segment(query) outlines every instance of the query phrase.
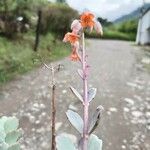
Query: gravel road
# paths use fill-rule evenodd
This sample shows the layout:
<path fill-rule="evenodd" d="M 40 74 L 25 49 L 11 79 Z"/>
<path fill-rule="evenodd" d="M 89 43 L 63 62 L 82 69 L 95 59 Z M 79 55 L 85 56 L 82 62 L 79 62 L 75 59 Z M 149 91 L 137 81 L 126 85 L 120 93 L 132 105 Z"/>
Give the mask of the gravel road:
<path fill-rule="evenodd" d="M 104 107 L 104 111 L 102 115 L 100 124 L 98 128 L 95 132 L 103 141 L 103 150 L 150 150 L 150 74 L 144 65 L 150 65 L 150 59 L 143 49 L 143 48 L 135 46 L 134 43 L 121 41 L 105 40 L 91 40 L 93 39 L 87 41 L 87 52 L 89 56 L 88 59 L 90 66 L 90 72 L 89 87 L 96 87 L 98 90 L 95 100 L 91 103 L 90 112 L 94 111 L 98 105 L 102 105 Z M 23 130 L 23 136 L 21 140 L 22 146 L 22 150 L 48 150 L 50 146 L 50 116 L 49 118 L 50 110 L 51 91 L 50 84 L 51 75 L 49 70 L 45 69 L 45 67 L 40 67 L 27 74 L 17 78 L 0 88 L 0 116 L 5 115 L 16 115 L 20 120 L 20 126 Z M 64 66 L 63 70 L 56 74 L 57 90 L 57 133 L 59 134 L 64 132 L 75 139 L 75 137 L 71 134 L 79 135 L 70 125 L 66 118 L 65 113 L 69 107 L 81 113 L 81 105 L 71 93 L 68 87 L 71 85 L 81 90 L 82 86 L 79 78 L 75 70 L 80 67 L 80 63 L 72 62 L 67 58 L 53 63 L 56 64 L 63 64 Z"/>

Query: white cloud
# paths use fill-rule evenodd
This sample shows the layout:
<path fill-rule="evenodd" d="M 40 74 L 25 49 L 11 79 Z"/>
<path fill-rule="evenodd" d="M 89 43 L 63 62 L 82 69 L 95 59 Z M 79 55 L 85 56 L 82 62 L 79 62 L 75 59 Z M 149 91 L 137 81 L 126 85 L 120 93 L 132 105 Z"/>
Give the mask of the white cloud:
<path fill-rule="evenodd" d="M 108 18 L 109 20 L 113 20 L 123 15 L 123 14 L 127 14 L 127 13 L 131 12 L 140 6 L 141 6 L 143 1 L 141 0 L 67 0 L 68 4 L 74 8 L 80 11 L 81 12 L 87 9 L 95 13 L 96 15 Z M 150 2 L 150 0 L 145 0 L 145 2 Z"/>

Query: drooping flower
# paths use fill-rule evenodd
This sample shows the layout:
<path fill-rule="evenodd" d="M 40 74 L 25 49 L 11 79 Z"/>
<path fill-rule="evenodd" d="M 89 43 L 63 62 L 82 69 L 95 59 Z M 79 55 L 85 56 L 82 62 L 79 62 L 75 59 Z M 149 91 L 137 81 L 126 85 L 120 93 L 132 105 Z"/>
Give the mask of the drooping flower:
<path fill-rule="evenodd" d="M 94 15 L 92 13 L 88 12 L 84 12 L 81 16 L 80 18 L 82 27 L 84 28 L 88 27 L 93 28 L 95 23 L 94 20 Z"/>
<path fill-rule="evenodd" d="M 71 25 L 71 29 L 73 33 L 78 34 L 79 32 L 82 28 L 80 21 L 76 19 L 76 20 L 73 21 Z"/>
<path fill-rule="evenodd" d="M 76 34 L 72 32 L 67 32 L 69 33 L 65 34 L 65 36 L 63 40 L 63 42 L 71 42 L 69 43 L 73 44 L 79 40 L 79 35 Z"/>
<path fill-rule="evenodd" d="M 101 22 L 95 21 L 94 29 L 95 29 L 97 33 L 100 33 L 100 35 L 103 35 L 103 31 L 102 26 L 100 23 Z"/>
<path fill-rule="evenodd" d="M 70 56 L 71 60 L 74 61 L 80 61 L 81 60 L 79 55 L 78 50 L 76 46 L 73 46 L 71 55 Z"/>

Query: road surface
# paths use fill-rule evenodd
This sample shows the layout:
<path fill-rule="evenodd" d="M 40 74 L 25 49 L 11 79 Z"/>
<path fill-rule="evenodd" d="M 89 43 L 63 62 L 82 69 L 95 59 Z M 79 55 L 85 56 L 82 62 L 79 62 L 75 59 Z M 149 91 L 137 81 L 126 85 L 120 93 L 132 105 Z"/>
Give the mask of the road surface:
<path fill-rule="evenodd" d="M 88 59 L 90 67 L 90 72 L 89 87 L 96 87 L 98 90 L 95 100 L 91 103 L 90 112 L 94 111 L 98 105 L 102 105 L 105 109 L 102 115 L 99 127 L 96 131 L 96 133 L 103 141 L 103 150 L 150 150 L 150 75 L 144 64 L 150 65 L 149 61 L 145 61 L 145 57 L 148 59 L 144 51 L 141 47 L 137 47 L 133 43 L 121 41 L 105 40 L 87 40 L 87 52 L 89 56 Z M 48 150 L 50 146 L 50 139 L 51 135 L 50 124 L 50 107 L 51 93 L 50 82 L 51 76 L 50 71 L 42 67 L 41 67 L 12 81 L 0 89 L 0 115 L 16 115 L 20 120 L 20 126 L 24 132 L 21 140 L 22 150 Z M 80 79 L 75 70 L 80 67 L 80 64 L 73 62 L 66 58 L 54 63 L 55 64 L 63 64 L 64 66 L 63 70 L 56 75 L 57 81 L 57 110 L 58 108 L 57 116 L 57 134 L 66 133 L 73 138 L 72 134 L 78 135 L 78 134 L 69 123 L 66 118 L 65 113 L 69 107 L 76 110 L 81 114 L 81 105 L 78 101 L 72 94 L 69 89 L 69 84 L 81 90 L 82 86 Z"/>

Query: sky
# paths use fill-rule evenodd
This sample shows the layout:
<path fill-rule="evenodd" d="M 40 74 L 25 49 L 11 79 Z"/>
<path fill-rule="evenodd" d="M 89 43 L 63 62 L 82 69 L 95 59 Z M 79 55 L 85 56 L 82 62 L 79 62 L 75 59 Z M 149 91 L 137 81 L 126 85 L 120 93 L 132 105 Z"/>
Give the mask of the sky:
<path fill-rule="evenodd" d="M 67 0 L 67 3 L 72 7 L 76 9 L 80 12 L 84 12 L 82 11 L 87 10 L 94 12 L 93 13 L 97 15 L 95 16 L 100 16 L 106 18 L 110 21 L 112 21 L 122 16 L 123 15 L 127 14 L 131 12 L 142 5 L 143 4 L 143 0 Z M 145 0 L 146 3 L 150 3 L 150 0 Z"/>

